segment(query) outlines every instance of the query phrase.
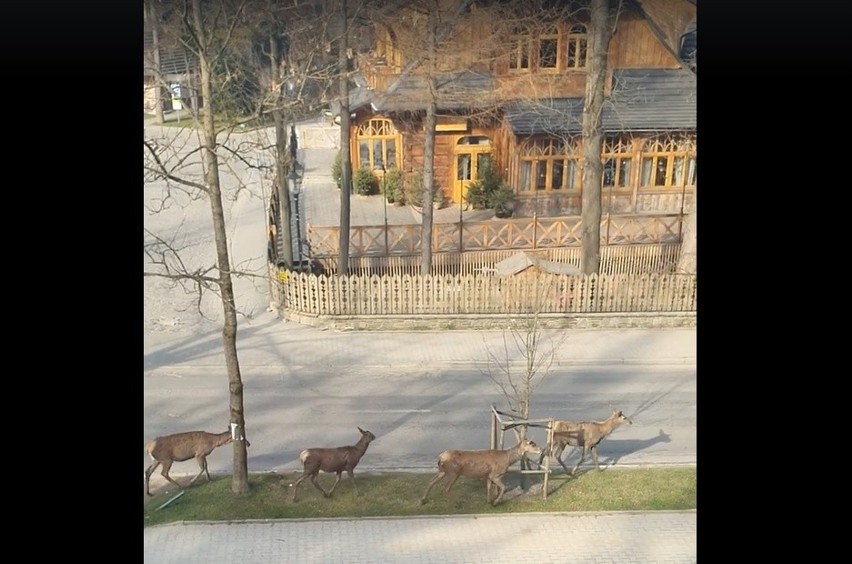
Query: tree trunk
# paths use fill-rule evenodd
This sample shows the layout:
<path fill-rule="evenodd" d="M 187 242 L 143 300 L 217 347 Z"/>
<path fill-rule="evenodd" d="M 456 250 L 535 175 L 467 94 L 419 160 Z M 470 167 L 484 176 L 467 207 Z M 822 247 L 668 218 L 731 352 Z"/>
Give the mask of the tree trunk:
<path fill-rule="evenodd" d="M 160 124 L 164 124 L 163 96 L 162 75 L 160 63 L 159 42 L 159 12 L 157 8 L 157 2 L 149 2 L 152 31 L 153 46 L 155 74 L 155 85 L 154 89 L 155 99 L 155 123 Z"/>
<path fill-rule="evenodd" d="M 219 276 L 219 285 L 224 316 L 223 337 L 223 348 L 229 383 L 230 401 L 229 407 L 231 427 L 236 439 L 233 443 L 233 470 L 232 493 L 243 494 L 249 492 L 245 432 L 243 390 L 236 344 L 237 318 L 228 249 L 227 234 L 223 207 L 218 165 L 216 132 L 212 110 L 212 82 L 209 55 L 206 49 L 206 37 L 201 14 L 201 0 L 193 0 L 192 5 L 194 26 L 199 48 L 199 59 L 202 96 L 206 103 L 202 112 L 203 158 L 205 169 L 205 180 L 209 193 Z"/>
<path fill-rule="evenodd" d="M 347 0 L 341 0 L 340 5 L 342 27 L 338 47 L 338 61 L 340 104 L 340 145 L 342 154 L 341 165 L 340 212 L 339 249 L 337 268 L 337 276 L 343 276 L 348 275 L 350 219 L 351 178 L 352 174 L 351 161 L 349 148 L 350 138 L 350 122 L 348 75 L 348 58 L 347 54 L 348 42 Z"/>
<path fill-rule="evenodd" d="M 607 53 L 611 33 L 608 10 L 608 0 L 591 0 L 590 10 L 591 14 L 590 29 L 592 43 L 589 54 L 582 123 L 583 151 L 583 166 L 581 224 L 581 268 L 584 274 L 598 273 L 600 264 L 600 237 L 602 169 L 601 156 L 603 140 L 603 133 L 601 127 L 601 116 L 604 99 L 604 89 L 606 77 Z"/>
<path fill-rule="evenodd" d="M 282 245 L 282 254 L 279 254 L 278 260 L 286 263 L 286 268 L 291 270 L 294 268 L 293 261 L 291 230 L 291 208 L 289 188 L 287 177 L 288 168 L 286 156 L 287 152 L 287 140 L 284 111 L 274 110 L 273 117 L 275 126 L 276 160 L 276 183 L 279 202 L 279 229 Z M 271 74 L 273 78 L 272 84 L 280 84 L 280 57 L 276 37 L 270 37 Z M 280 105 L 282 94 L 279 86 L 276 105 Z"/>
<path fill-rule="evenodd" d="M 436 10 L 431 10 L 429 14 L 428 23 L 428 37 L 429 101 L 427 106 L 424 126 L 425 128 L 423 169 L 422 178 L 423 182 L 422 191 L 421 255 L 421 275 L 429 275 L 431 271 L 432 254 L 433 196 L 435 190 L 433 169 L 434 165 L 434 152 L 437 118 L 437 106 L 434 79 L 434 64 L 436 45 Z"/>
<path fill-rule="evenodd" d="M 686 218 L 684 230 L 682 238 L 681 251 L 677 270 L 679 273 L 696 274 L 697 268 L 697 258 L 696 254 L 697 246 L 697 181 L 694 189 L 691 208 Z"/>

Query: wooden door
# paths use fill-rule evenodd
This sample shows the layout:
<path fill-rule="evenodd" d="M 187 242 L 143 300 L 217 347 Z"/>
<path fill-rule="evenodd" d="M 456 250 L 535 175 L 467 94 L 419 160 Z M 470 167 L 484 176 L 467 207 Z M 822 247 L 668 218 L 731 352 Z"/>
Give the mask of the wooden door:
<path fill-rule="evenodd" d="M 491 143 L 489 138 L 484 136 L 463 136 L 457 141 L 454 147 L 453 186 L 452 203 L 462 203 L 469 184 L 479 178 L 478 172 L 484 162 L 491 159 Z"/>

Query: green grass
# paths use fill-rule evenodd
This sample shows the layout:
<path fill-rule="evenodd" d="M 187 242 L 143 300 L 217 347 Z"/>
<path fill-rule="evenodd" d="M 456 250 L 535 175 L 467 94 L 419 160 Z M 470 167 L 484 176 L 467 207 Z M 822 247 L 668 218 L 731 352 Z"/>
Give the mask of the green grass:
<path fill-rule="evenodd" d="M 549 478 L 547 499 L 543 501 L 541 491 L 542 475 L 526 475 L 526 492 L 516 489 L 520 482 L 520 473 L 510 472 L 504 479 L 506 493 L 502 502 L 495 508 L 485 502 L 486 488 L 484 481 L 460 477 L 447 497 L 443 480 L 433 487 L 425 504 L 421 505 L 420 500 L 433 474 L 419 473 L 355 474 L 362 497 L 356 497 L 351 482 L 345 473 L 331 498 L 325 498 L 306 480 L 300 483 L 297 502 L 292 501 L 292 484 L 299 474 L 249 474 L 249 494 L 238 496 L 232 493 L 230 476 L 214 476 L 213 483 L 201 478 L 195 485 L 185 488 L 182 497 L 172 500 L 179 491 L 175 486 L 165 488 L 145 501 L 144 522 L 146 526 L 179 521 L 222 521 L 231 520 L 433 515 L 532 512 L 551 512 L 696 509 L 696 467 L 691 467 L 666 468 L 607 469 L 601 472 L 585 470 L 572 477 L 556 471 Z M 319 482 L 327 492 L 335 480 L 334 475 L 320 474 Z M 186 483 L 190 478 L 181 478 L 179 482 Z"/>

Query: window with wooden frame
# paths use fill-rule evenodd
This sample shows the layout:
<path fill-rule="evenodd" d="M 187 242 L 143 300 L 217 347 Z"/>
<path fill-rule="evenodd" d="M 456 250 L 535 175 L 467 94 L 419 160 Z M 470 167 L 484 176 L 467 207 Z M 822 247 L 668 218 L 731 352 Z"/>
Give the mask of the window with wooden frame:
<path fill-rule="evenodd" d="M 546 71 L 558 71 L 561 57 L 559 55 L 559 30 L 555 27 L 543 30 L 537 39 L 538 54 L 537 61 L 537 66 L 539 70 Z"/>
<path fill-rule="evenodd" d="M 555 25 L 539 31 L 533 31 L 521 26 L 516 26 L 510 36 L 511 48 L 509 59 L 509 72 L 530 72 L 534 70 L 557 72 L 561 65 L 561 55 L 559 39 L 559 30 Z"/>
<path fill-rule="evenodd" d="M 602 188 L 613 190 L 630 190 L 632 185 L 630 177 L 633 154 L 633 143 L 630 137 L 621 136 L 605 138 L 602 149 Z"/>
<path fill-rule="evenodd" d="M 356 133 L 358 152 L 358 168 L 376 171 L 383 171 L 392 167 L 402 168 L 397 156 L 400 152 L 400 135 L 390 120 L 382 118 L 373 118 L 359 126 Z"/>
<path fill-rule="evenodd" d="M 650 191 L 662 189 L 682 189 L 686 187 L 694 187 L 696 180 L 696 147 L 694 137 L 681 134 L 665 135 L 646 140 L 643 145 L 639 156 L 640 160 L 639 190 Z"/>
<path fill-rule="evenodd" d="M 588 34 L 586 26 L 582 24 L 573 24 L 568 29 L 566 36 L 566 47 L 565 66 L 567 71 L 576 70 L 585 70 L 587 66 L 588 56 Z"/>
<path fill-rule="evenodd" d="M 520 147 L 520 159 L 518 189 L 520 193 L 536 191 L 553 192 L 569 192 L 578 190 L 581 183 L 581 154 L 580 137 L 566 139 L 551 138 L 528 140 Z"/>
<path fill-rule="evenodd" d="M 521 26 L 516 26 L 512 31 L 510 37 L 509 72 L 530 72 L 531 68 L 531 54 L 533 42 L 533 38 L 528 29 Z"/>

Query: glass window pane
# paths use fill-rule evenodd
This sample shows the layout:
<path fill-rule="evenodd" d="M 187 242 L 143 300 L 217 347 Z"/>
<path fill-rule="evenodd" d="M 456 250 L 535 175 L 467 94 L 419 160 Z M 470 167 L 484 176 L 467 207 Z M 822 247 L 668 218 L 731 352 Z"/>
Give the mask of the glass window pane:
<path fill-rule="evenodd" d="M 546 161 L 536 161 L 536 190 L 544 190 L 546 187 Z"/>
<path fill-rule="evenodd" d="M 387 168 L 391 168 L 397 166 L 395 155 L 395 144 L 394 140 L 389 140 L 385 142 L 386 144 L 386 151 L 387 159 L 386 164 Z"/>
<path fill-rule="evenodd" d="M 376 170 L 381 170 L 384 162 L 383 157 L 382 147 L 383 143 L 382 140 L 373 140 L 373 168 Z"/>
<path fill-rule="evenodd" d="M 683 156 L 679 156 L 673 158 L 673 181 L 672 185 L 677 186 L 681 186 L 683 182 L 683 171 L 685 160 Z"/>
<path fill-rule="evenodd" d="M 694 186 L 696 182 L 696 162 L 695 158 L 690 158 L 689 161 L 688 166 L 687 185 Z"/>
<path fill-rule="evenodd" d="M 611 159 L 607 159 L 603 164 L 602 179 L 602 185 L 605 187 L 612 187 L 614 183 L 615 162 Z"/>
<path fill-rule="evenodd" d="M 618 187 L 627 187 L 628 185 L 630 174 L 630 159 L 623 158 L 619 160 L 619 178 Z"/>
<path fill-rule="evenodd" d="M 567 169 L 566 173 L 567 179 L 566 188 L 569 190 L 575 190 L 575 176 L 577 173 L 577 168 L 576 161 L 570 159 L 567 163 Z"/>
<path fill-rule="evenodd" d="M 368 141 L 359 141 L 359 160 L 360 168 L 370 169 L 369 145 Z"/>
<path fill-rule="evenodd" d="M 457 180 L 470 180 L 471 168 L 471 162 L 469 154 L 461 154 L 457 156 Z"/>
<path fill-rule="evenodd" d="M 520 190 L 525 192 L 530 190 L 530 181 L 531 161 L 525 160 L 520 162 L 520 171 L 519 178 Z"/>
<path fill-rule="evenodd" d="M 555 160 L 553 163 L 553 170 L 551 182 L 551 190 L 558 190 L 562 188 L 563 178 L 564 161 L 559 160 Z"/>
<path fill-rule="evenodd" d="M 657 157 L 656 173 L 655 180 L 655 186 L 666 186 L 666 170 L 668 158 L 666 157 Z"/>
<path fill-rule="evenodd" d="M 640 186 L 646 187 L 650 185 L 651 179 L 651 170 L 653 162 L 653 158 L 643 158 L 641 168 L 641 175 Z"/>
<path fill-rule="evenodd" d="M 477 179 L 482 177 L 483 171 L 487 167 L 491 164 L 491 154 L 481 153 L 477 155 Z"/>
<path fill-rule="evenodd" d="M 539 52 L 539 64 L 541 68 L 555 68 L 557 63 L 557 39 L 543 39 L 540 41 Z"/>

